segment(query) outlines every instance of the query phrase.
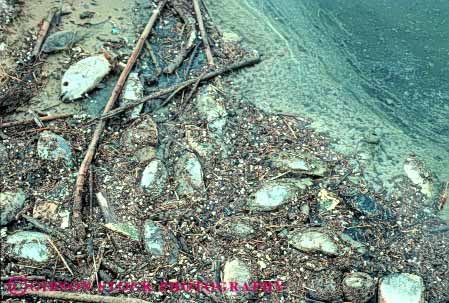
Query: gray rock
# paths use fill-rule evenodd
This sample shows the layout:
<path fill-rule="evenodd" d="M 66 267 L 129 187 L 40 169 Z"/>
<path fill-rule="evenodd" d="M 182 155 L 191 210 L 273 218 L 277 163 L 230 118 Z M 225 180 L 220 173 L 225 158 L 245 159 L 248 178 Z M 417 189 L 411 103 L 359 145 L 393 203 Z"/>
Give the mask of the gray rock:
<path fill-rule="evenodd" d="M 200 115 L 204 119 L 208 122 L 208 128 L 218 135 L 222 135 L 224 126 L 226 125 L 227 117 L 227 113 L 224 105 L 215 98 L 214 93 L 212 86 L 209 86 L 205 89 L 204 89 L 197 99 L 196 106 Z"/>
<path fill-rule="evenodd" d="M 364 254 L 367 252 L 365 245 L 353 239 L 353 238 L 346 234 L 342 233 L 341 235 L 340 233 L 340 239 L 344 242 L 350 246 L 347 248 L 350 248 L 358 252 L 358 253 L 363 255 Z"/>
<path fill-rule="evenodd" d="M 143 91 L 144 89 L 143 84 L 137 72 L 133 72 L 129 74 L 129 75 L 125 84 L 121 97 L 121 101 L 122 105 L 126 105 L 141 100 L 143 97 Z M 136 106 L 131 110 L 127 111 L 126 114 L 129 119 L 134 119 L 138 118 L 143 107 L 143 104 L 139 104 L 141 105 Z"/>
<path fill-rule="evenodd" d="M 365 273 L 361 272 L 355 272 L 351 273 L 344 278 L 342 284 L 343 292 L 345 296 L 346 300 L 356 303 L 365 303 L 369 301 L 374 295 L 376 290 L 376 281 L 372 277 Z"/>
<path fill-rule="evenodd" d="M 416 275 L 405 273 L 395 273 L 388 276 L 382 278 L 379 285 L 378 294 L 378 303 L 424 303 L 425 289 L 424 284 L 422 278 Z"/>
<path fill-rule="evenodd" d="M 42 47 L 42 52 L 49 53 L 63 50 L 71 47 L 81 39 L 80 35 L 74 32 L 66 31 L 62 31 L 51 34 L 47 37 L 43 46 Z"/>
<path fill-rule="evenodd" d="M 421 187 L 421 191 L 428 199 L 432 198 L 433 194 L 434 183 L 435 181 L 431 172 L 427 169 L 425 167 L 422 161 L 419 161 L 415 156 L 410 156 L 405 160 L 403 168 L 407 176 L 411 181 L 414 184 Z"/>
<path fill-rule="evenodd" d="M 19 231 L 7 237 L 6 243 L 11 245 L 11 252 L 14 256 L 18 258 L 41 263 L 48 261 L 51 254 L 48 244 L 47 235 L 43 233 L 38 232 L 24 231 Z"/>
<path fill-rule="evenodd" d="M 146 146 L 157 146 L 158 140 L 158 131 L 156 123 L 148 116 L 144 116 L 141 121 L 127 129 L 123 133 L 121 139 L 121 143 L 128 149 L 134 151 L 142 148 Z"/>
<path fill-rule="evenodd" d="M 61 98 L 63 102 L 69 102 L 82 97 L 86 93 L 94 89 L 111 70 L 113 65 L 106 59 L 104 55 L 96 55 L 81 60 L 69 67 L 69 68 L 63 75 L 61 83 Z"/>
<path fill-rule="evenodd" d="M 24 207 L 26 197 L 24 192 L 20 189 L 16 191 L 10 191 L 0 192 L 0 226 L 3 226 L 11 222 L 22 208 Z"/>
<path fill-rule="evenodd" d="M 250 270 L 245 263 L 238 259 L 234 259 L 234 260 L 226 262 L 224 266 L 223 273 L 223 282 L 227 283 L 232 282 L 238 282 L 239 286 L 246 282 L 251 282 L 251 274 Z M 235 292 L 227 292 L 227 294 L 234 295 L 237 293 Z"/>
<path fill-rule="evenodd" d="M 205 187 L 203 177 L 203 172 L 201 164 L 195 154 L 187 152 L 179 158 L 175 166 L 175 171 L 177 179 L 177 186 L 176 188 L 178 195 L 193 195 L 196 193 L 200 193 L 200 194 L 205 192 Z"/>
<path fill-rule="evenodd" d="M 48 131 L 44 131 L 40 135 L 37 146 L 37 151 L 38 155 L 41 159 L 55 161 L 64 160 L 66 164 L 70 166 L 73 164 L 71 147 L 64 138 Z"/>
<path fill-rule="evenodd" d="M 272 166 L 279 169 L 287 171 L 291 171 L 293 173 L 297 173 L 321 177 L 325 175 L 327 171 L 327 166 L 325 162 L 313 155 L 308 153 L 299 154 L 299 152 L 282 152 L 272 157 L 271 162 Z"/>
<path fill-rule="evenodd" d="M 134 157 L 138 162 L 143 163 L 141 162 L 146 162 L 155 158 L 156 156 L 156 148 L 153 146 L 147 146 L 145 147 L 144 147 L 135 151 L 134 156 Z"/>
<path fill-rule="evenodd" d="M 337 256 L 342 255 L 342 252 L 338 245 L 331 236 L 324 232 L 319 229 L 315 229 L 313 230 L 300 230 L 294 231 L 289 234 L 289 244 L 290 244 L 297 249 L 304 252 L 318 253 L 322 253 L 326 255 L 333 256 Z"/>
<path fill-rule="evenodd" d="M 367 195 L 359 195 L 354 199 L 350 202 L 352 207 L 361 213 L 369 217 L 376 217 L 381 216 L 384 214 L 384 210 L 382 206 L 374 199 L 371 197 Z"/>
<path fill-rule="evenodd" d="M 248 206 L 251 210 L 256 211 L 271 211 L 276 209 L 282 205 L 287 203 L 293 199 L 298 191 L 298 188 L 289 182 L 275 181 L 263 184 L 261 188 L 254 193 L 249 199 Z"/>
<path fill-rule="evenodd" d="M 243 239 L 251 237 L 255 233 L 255 229 L 252 226 L 251 220 L 245 217 L 232 217 L 234 218 L 229 218 L 225 220 L 219 231 L 222 234 L 228 236 L 235 237 Z"/>
<path fill-rule="evenodd" d="M 179 249 L 175 236 L 170 232 L 165 232 L 163 228 L 151 220 L 147 220 L 144 224 L 143 234 L 143 238 L 146 251 L 152 255 L 156 257 L 160 257 L 164 256 L 167 251 L 169 254 L 169 263 L 174 264 L 177 262 L 179 254 Z"/>
<path fill-rule="evenodd" d="M 4 163 L 8 161 L 9 159 L 8 152 L 6 146 L 0 142 L 0 163 Z"/>
<path fill-rule="evenodd" d="M 146 192 L 151 193 L 155 195 L 159 195 L 163 190 L 166 184 L 168 175 L 167 169 L 162 161 L 158 159 L 154 159 L 147 165 L 143 172 L 141 180 L 141 186 Z"/>

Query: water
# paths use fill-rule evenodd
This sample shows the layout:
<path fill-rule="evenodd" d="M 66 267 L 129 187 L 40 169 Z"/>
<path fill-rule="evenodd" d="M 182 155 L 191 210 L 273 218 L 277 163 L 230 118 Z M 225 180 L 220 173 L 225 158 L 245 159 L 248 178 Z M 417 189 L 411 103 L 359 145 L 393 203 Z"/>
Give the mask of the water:
<path fill-rule="evenodd" d="M 273 110 L 303 115 L 315 120 L 314 126 L 336 140 L 334 147 L 347 154 L 358 154 L 366 161 L 368 178 L 382 181 L 387 188 L 390 181 L 403 174 L 403 163 L 407 155 L 414 153 L 443 181 L 449 178 L 449 2 L 445 0 L 427 1 L 383 0 L 379 1 L 319 0 L 233 0 L 223 1 L 209 0 L 208 5 L 214 21 L 218 23 L 222 30 L 235 32 L 242 36 L 244 43 L 260 51 L 264 57 L 263 63 L 239 73 L 235 78 L 241 89 L 242 97 L 259 106 Z M 365 142 L 373 136 L 380 138 L 380 144 L 375 145 Z"/>

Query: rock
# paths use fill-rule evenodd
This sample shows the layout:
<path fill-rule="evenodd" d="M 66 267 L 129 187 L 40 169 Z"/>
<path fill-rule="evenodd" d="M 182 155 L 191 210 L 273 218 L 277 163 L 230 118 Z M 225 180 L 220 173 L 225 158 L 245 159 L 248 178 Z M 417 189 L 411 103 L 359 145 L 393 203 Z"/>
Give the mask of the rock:
<path fill-rule="evenodd" d="M 0 192 L 0 227 L 10 223 L 24 206 L 26 198 L 25 193 L 20 189 L 16 191 L 8 191 Z"/>
<path fill-rule="evenodd" d="M 294 173 L 304 174 L 314 176 L 322 177 L 326 174 L 327 170 L 327 165 L 320 159 L 313 155 L 308 153 L 304 153 L 300 154 L 296 152 L 282 152 L 272 157 L 271 162 L 272 166 L 276 168 Z"/>
<path fill-rule="evenodd" d="M 95 15 L 95 12 L 89 11 L 83 11 L 85 12 L 81 12 L 79 16 L 81 20 L 82 19 L 86 19 L 91 18 Z"/>
<path fill-rule="evenodd" d="M 318 194 L 318 208 L 319 212 L 328 212 L 334 209 L 341 202 L 338 198 L 334 193 L 330 192 L 325 189 L 321 189 L 319 193 Z"/>
<path fill-rule="evenodd" d="M 40 203 L 35 205 L 33 209 L 33 218 L 40 219 L 44 219 L 49 220 L 54 219 L 54 217 L 57 212 L 59 205 L 59 204 L 54 202 L 48 201 L 50 202 L 46 202 Z"/>
<path fill-rule="evenodd" d="M 404 164 L 404 170 L 407 176 L 411 181 L 414 184 L 421 187 L 421 192 L 428 198 L 432 198 L 433 194 L 434 180 L 431 172 L 425 168 L 423 163 L 413 156 L 409 156 L 406 160 Z"/>
<path fill-rule="evenodd" d="M 258 211 L 270 211 L 274 210 L 290 201 L 295 197 L 298 190 L 294 185 L 289 182 L 276 181 L 266 183 L 250 197 L 248 204 L 249 210 Z"/>
<path fill-rule="evenodd" d="M 232 282 L 237 282 L 240 286 L 244 283 L 251 282 L 251 274 L 250 270 L 245 263 L 238 259 L 234 259 L 234 260 L 226 262 L 224 266 L 223 273 L 223 282 L 227 283 Z M 237 293 L 235 292 L 227 292 L 227 294 L 234 295 Z"/>
<path fill-rule="evenodd" d="M 297 249 L 304 252 L 317 253 L 322 253 L 326 255 L 332 256 L 336 256 L 343 255 L 337 244 L 330 235 L 324 232 L 319 229 L 314 229 L 312 230 L 298 230 L 294 231 L 289 234 L 289 244 L 290 244 Z"/>
<path fill-rule="evenodd" d="M 355 240 L 350 236 L 346 234 L 342 233 L 341 235 L 340 233 L 340 239 L 344 242 L 349 245 L 350 248 L 356 251 L 360 254 L 362 255 L 366 253 L 367 251 L 365 245 Z"/>
<path fill-rule="evenodd" d="M 214 93 L 212 86 L 209 86 L 201 92 L 197 98 L 196 102 L 196 106 L 201 117 L 208 122 L 208 128 L 218 135 L 221 136 L 223 133 L 223 129 L 226 124 L 227 118 L 227 113 L 224 105 L 215 98 Z"/>
<path fill-rule="evenodd" d="M 379 284 L 378 295 L 378 303 L 424 303 L 425 289 L 424 284 L 422 278 L 416 275 L 405 273 L 395 273 L 388 276 L 382 278 Z"/>
<path fill-rule="evenodd" d="M 251 237 L 255 232 L 254 228 L 252 226 L 252 221 L 248 218 L 238 216 L 240 217 L 227 218 L 219 230 L 219 233 L 228 236 L 244 239 Z"/>
<path fill-rule="evenodd" d="M 4 163 L 8 161 L 9 160 L 8 151 L 5 145 L 0 142 L 0 163 Z"/>
<path fill-rule="evenodd" d="M 139 241 L 139 232 L 138 230 L 133 224 L 129 223 L 125 223 L 109 222 L 111 223 L 106 223 L 104 226 L 112 231 L 116 232 L 133 240 L 138 241 Z"/>
<path fill-rule="evenodd" d="M 122 135 L 121 140 L 122 144 L 126 146 L 127 149 L 134 151 L 142 148 L 146 146 L 157 146 L 158 140 L 158 132 L 156 123 L 148 116 L 144 116 L 141 121 L 129 128 L 124 131 Z"/>
<path fill-rule="evenodd" d="M 310 279 L 307 283 L 307 293 L 310 298 L 314 300 L 329 302 L 341 302 L 343 295 L 340 285 L 341 278 L 341 274 L 337 272 L 332 271 L 328 271 L 324 273 L 318 274 Z"/>
<path fill-rule="evenodd" d="M 177 179 L 177 186 L 176 188 L 178 195 L 193 195 L 196 193 L 205 193 L 205 187 L 203 179 L 203 173 L 201 164 L 195 154 L 187 152 L 179 158 L 175 166 L 175 171 Z"/>
<path fill-rule="evenodd" d="M 148 164 L 143 172 L 141 180 L 141 186 L 146 192 L 151 193 L 157 195 L 161 194 L 166 184 L 168 175 L 167 169 L 162 161 L 158 159 L 154 159 Z"/>
<path fill-rule="evenodd" d="M 211 139 L 208 135 L 207 131 L 200 128 L 188 127 L 186 130 L 186 140 L 189 147 L 192 150 L 202 158 L 206 158 L 215 151 L 213 144 L 209 141 L 211 141 Z"/>
<path fill-rule="evenodd" d="M 355 272 L 351 273 L 344 278 L 342 284 L 343 292 L 345 296 L 346 300 L 355 303 L 365 303 L 369 301 L 374 295 L 376 290 L 376 281 L 372 277 L 365 273 L 361 272 Z"/>
<path fill-rule="evenodd" d="M 104 55 L 96 55 L 81 60 L 69 67 L 63 76 L 61 83 L 61 98 L 63 102 L 66 102 L 81 98 L 86 93 L 94 89 L 111 70 L 112 66 L 111 64 Z"/>
<path fill-rule="evenodd" d="M 42 52 L 47 53 L 55 52 L 63 50 L 70 48 L 81 39 L 80 35 L 74 32 L 68 31 L 62 31 L 51 34 L 47 37 L 42 47 Z"/>
<path fill-rule="evenodd" d="M 7 237 L 6 243 L 11 245 L 11 252 L 16 258 L 42 263 L 48 261 L 51 254 L 48 244 L 47 235 L 43 233 L 38 232 L 26 231 L 19 231 Z"/>
<path fill-rule="evenodd" d="M 144 224 L 143 237 L 145 248 L 149 253 L 156 257 L 160 257 L 164 256 L 166 252 L 169 252 L 169 263 L 174 264 L 177 262 L 179 254 L 179 249 L 176 238 L 174 236 L 171 232 L 164 232 L 164 229 L 151 220 L 147 220 Z"/>
<path fill-rule="evenodd" d="M 360 195 L 351 201 L 351 206 L 359 212 L 368 217 L 375 217 L 382 216 L 384 212 L 383 207 L 374 199 L 367 195 Z"/>
<path fill-rule="evenodd" d="M 156 148 L 153 146 L 148 146 L 137 150 L 134 154 L 134 158 L 139 162 L 141 163 L 146 162 L 155 158 L 156 156 Z"/>
<path fill-rule="evenodd" d="M 239 35 L 233 32 L 223 32 L 223 41 L 226 43 L 237 43 L 241 41 L 242 39 Z"/>
<path fill-rule="evenodd" d="M 72 165 L 72 153 L 71 148 L 69 144 L 64 138 L 48 131 L 44 131 L 40 135 L 37 146 L 37 151 L 38 155 L 41 159 L 54 161 L 65 160 L 66 165 Z"/>
<path fill-rule="evenodd" d="M 121 97 L 121 105 L 123 106 L 141 100 L 143 97 L 143 91 L 144 89 L 143 84 L 137 72 L 133 72 L 129 74 L 129 75 L 125 84 Z M 143 107 L 143 104 L 136 106 L 131 110 L 127 111 L 126 114 L 130 120 L 138 118 Z"/>

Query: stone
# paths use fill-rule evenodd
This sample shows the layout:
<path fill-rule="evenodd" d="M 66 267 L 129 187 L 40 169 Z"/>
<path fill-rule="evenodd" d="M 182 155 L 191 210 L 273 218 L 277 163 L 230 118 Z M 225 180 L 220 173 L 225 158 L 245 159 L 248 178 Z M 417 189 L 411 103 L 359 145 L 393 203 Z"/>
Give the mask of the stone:
<path fill-rule="evenodd" d="M 83 97 L 84 94 L 94 89 L 112 69 L 112 65 L 104 55 L 96 55 L 81 60 L 69 67 L 62 77 L 61 86 L 61 98 L 63 102 L 69 102 Z"/>
<path fill-rule="evenodd" d="M 176 183 L 177 183 L 176 190 L 179 196 L 186 195 L 193 195 L 196 193 L 205 193 L 205 186 L 203 178 L 203 173 L 202 166 L 195 154 L 189 152 L 185 152 L 177 161 L 175 165 Z"/>
<path fill-rule="evenodd" d="M 82 38 L 76 32 L 66 31 L 61 31 L 52 34 L 47 37 L 42 47 L 42 52 L 46 53 L 50 53 L 64 50 L 70 48 Z"/>
<path fill-rule="evenodd" d="M 349 274 L 343 279 L 342 286 L 343 292 L 346 300 L 351 302 L 358 303 L 365 303 L 369 301 L 374 295 L 376 290 L 376 281 L 369 275 L 365 273 L 361 272 L 355 272 Z"/>
<path fill-rule="evenodd" d="M 53 219 L 59 207 L 59 204 L 54 202 L 49 201 L 47 202 L 39 203 L 34 205 L 33 212 L 33 218 L 40 219 L 44 219 L 49 220 Z"/>
<path fill-rule="evenodd" d="M 179 254 L 179 247 L 176 239 L 171 232 L 165 232 L 162 226 L 156 224 L 153 220 L 148 220 L 144 222 L 143 234 L 143 238 L 146 251 L 152 255 L 156 257 L 160 257 L 164 256 L 167 251 L 169 254 L 169 263 L 174 264 L 177 262 Z"/>
<path fill-rule="evenodd" d="M 238 217 L 227 218 L 219 230 L 219 233 L 224 234 L 222 235 L 229 236 L 244 239 L 251 237 L 255 233 L 255 229 L 252 226 L 252 222 L 249 218 L 243 217 L 238 216 Z"/>
<path fill-rule="evenodd" d="M 48 246 L 48 236 L 44 233 L 29 231 L 19 231 L 7 237 L 6 243 L 11 245 L 11 253 L 17 258 L 40 263 L 43 263 L 48 261 L 51 255 L 51 252 Z"/>
<path fill-rule="evenodd" d="M 116 232 L 133 240 L 138 241 L 139 241 L 140 238 L 138 229 L 133 224 L 124 222 L 126 223 L 109 222 L 104 225 L 104 226 L 112 231 Z"/>
<path fill-rule="evenodd" d="M 355 209 L 362 214 L 367 216 L 368 217 L 373 217 L 382 216 L 384 212 L 383 208 L 376 200 L 371 197 L 367 195 L 358 195 L 356 198 L 351 201 L 351 206 Z"/>
<path fill-rule="evenodd" d="M 88 19 L 94 17 L 95 13 L 96 12 L 90 11 L 83 11 L 85 12 L 81 12 L 79 16 L 81 20 L 82 19 Z"/>
<path fill-rule="evenodd" d="M 321 253 L 330 256 L 336 256 L 343 255 L 337 244 L 331 236 L 324 232 L 319 229 L 314 229 L 312 230 L 298 230 L 294 231 L 289 234 L 289 239 L 288 243 L 297 249 L 304 252 L 313 253 Z"/>
<path fill-rule="evenodd" d="M 0 142 L 0 163 L 4 164 L 4 163 L 8 161 L 9 159 L 8 151 L 5 145 Z"/>
<path fill-rule="evenodd" d="M 340 239 L 344 242 L 350 246 L 348 248 L 355 250 L 358 253 L 362 255 L 366 253 L 367 251 L 367 250 L 364 244 L 355 240 L 350 236 L 346 234 L 342 233 L 341 235 L 340 233 Z"/>
<path fill-rule="evenodd" d="M 379 284 L 378 295 L 378 303 L 424 303 L 425 292 L 425 288 L 422 277 L 413 274 L 403 273 L 395 273 L 382 278 Z"/>
<path fill-rule="evenodd" d="M 433 194 L 434 183 L 434 179 L 431 172 L 425 168 L 424 164 L 415 157 L 411 156 L 405 160 L 403 168 L 407 176 L 411 181 L 414 184 L 421 188 L 421 193 L 425 195 L 428 199 L 432 198 Z"/>
<path fill-rule="evenodd" d="M 0 226 L 6 225 L 13 221 L 15 217 L 24 206 L 26 198 L 24 191 L 20 189 L 15 191 L 8 191 L 0 192 Z"/>
<path fill-rule="evenodd" d="M 223 103 L 218 101 L 214 94 L 214 90 L 212 86 L 208 86 L 201 92 L 197 98 L 196 102 L 196 106 L 200 116 L 208 122 L 208 128 L 217 134 L 221 136 L 223 133 L 223 128 L 225 127 L 227 120 L 227 113 Z"/>
<path fill-rule="evenodd" d="M 327 166 L 324 161 L 309 153 L 289 152 L 280 152 L 271 159 L 271 165 L 276 168 L 294 173 L 309 175 L 314 176 L 322 177 L 326 174 L 327 170 Z"/>
<path fill-rule="evenodd" d="M 156 148 L 153 146 L 146 146 L 135 151 L 135 152 L 133 156 L 135 159 L 136 160 L 141 163 L 146 162 L 155 158 L 156 156 Z"/>
<path fill-rule="evenodd" d="M 234 259 L 234 260 L 226 262 L 224 266 L 223 273 L 223 282 L 227 283 L 232 282 L 236 282 L 241 285 L 246 282 L 247 283 L 251 282 L 251 274 L 250 270 L 247 266 L 246 263 L 238 259 Z M 235 292 L 227 292 L 227 294 L 234 295 L 237 293 Z"/>
<path fill-rule="evenodd" d="M 129 74 L 129 75 L 125 84 L 121 97 L 121 105 L 123 106 L 143 99 L 144 86 L 142 81 L 139 77 L 139 75 L 136 71 Z M 126 114 L 130 120 L 138 118 L 143 108 L 143 103 L 126 112 Z"/>
<path fill-rule="evenodd" d="M 158 139 L 158 133 L 157 124 L 152 120 L 150 116 L 141 117 L 141 121 L 126 129 L 123 133 L 121 139 L 122 144 L 128 149 L 133 151 L 138 150 L 144 147 L 149 146 L 157 147 Z"/>
<path fill-rule="evenodd" d="M 334 193 L 330 192 L 325 189 L 321 189 L 319 193 L 318 194 L 318 209 L 320 213 L 332 211 L 340 202 L 338 198 Z"/>
<path fill-rule="evenodd" d="M 37 145 L 37 153 L 40 158 L 45 160 L 56 161 L 64 160 L 66 165 L 71 166 L 73 163 L 71 146 L 69 144 L 63 137 L 48 131 L 43 131 L 40 136 Z"/>
<path fill-rule="evenodd" d="M 147 165 L 142 174 L 141 182 L 140 184 L 143 189 L 147 192 L 156 195 L 160 195 L 164 188 L 166 184 L 168 176 L 168 172 L 163 162 L 158 159 L 154 159 Z"/>
<path fill-rule="evenodd" d="M 241 41 L 242 39 L 239 35 L 233 32 L 223 32 L 223 41 L 226 43 L 237 43 Z"/>
<path fill-rule="evenodd" d="M 294 185 L 289 182 L 276 181 L 274 182 L 268 182 L 262 185 L 262 187 L 253 194 L 250 198 L 248 203 L 248 207 L 253 211 L 270 211 L 274 210 L 290 201 L 295 197 L 298 190 Z"/>

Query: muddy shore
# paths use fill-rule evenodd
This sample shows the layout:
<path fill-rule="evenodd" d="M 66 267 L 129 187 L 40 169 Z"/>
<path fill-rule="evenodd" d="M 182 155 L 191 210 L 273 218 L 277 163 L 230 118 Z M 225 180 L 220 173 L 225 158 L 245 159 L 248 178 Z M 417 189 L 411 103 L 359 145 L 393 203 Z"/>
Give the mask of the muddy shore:
<path fill-rule="evenodd" d="M 402 177 L 396 179 L 388 193 L 366 182 L 366 161 L 359 155 L 342 154 L 331 145 L 334 139 L 317 131 L 310 117 L 268 112 L 248 101 L 234 80 L 239 71 L 193 84 L 111 117 L 102 135 L 84 186 L 81 215 L 86 237 L 78 237 L 73 220 L 75 183 L 99 117 L 144 27 L 160 2 L 146 0 L 126 1 L 41 1 L 34 4 L 0 0 L 1 17 L 0 132 L 1 281 L 3 302 L 98 302 L 96 295 L 119 302 L 396 302 L 393 294 L 401 294 L 403 302 L 442 303 L 449 301 L 448 183 L 439 182 L 417 157 L 410 156 L 402 167 Z M 123 89 L 117 106 L 123 106 L 211 71 L 257 56 L 258 51 L 242 45 L 240 35 L 220 30 L 210 19 L 207 5 L 200 5 L 215 65 L 208 65 L 207 49 L 202 41 L 196 18 L 192 1 L 170 1 L 163 9 Z M 63 103 L 64 80 L 79 62 L 94 57 L 109 68 L 91 90 L 82 92 L 82 97 Z M 7 283 L 15 276 L 26 276 L 31 281 L 87 282 L 91 292 L 64 291 L 59 287 L 59 293 L 85 296 L 51 298 L 51 292 L 30 288 L 27 297 L 13 298 Z M 54 6 L 56 18 L 52 19 L 46 40 L 57 32 L 70 32 L 68 44 L 59 39 L 55 45 L 64 45 L 64 49 L 32 57 L 41 23 Z M 153 291 L 135 291 L 100 285 L 116 281 L 148 283 Z M 173 72 L 164 72 L 182 51 L 193 31 L 197 33 L 193 46 Z M 101 67 L 83 65 L 84 74 L 102 75 Z M 201 283 L 198 289 L 183 289 L 182 282 Z M 28 123 L 5 128 L 5 123 L 30 119 Z M 230 282 L 240 284 L 240 292 L 231 293 Z M 62 114 L 72 115 L 47 121 L 43 118 Z M 261 68 L 269 69 L 272 62 L 265 62 L 262 54 Z M 376 138 L 370 138 L 365 144 L 376 145 Z M 211 286 L 227 285 L 228 292 Z"/>

